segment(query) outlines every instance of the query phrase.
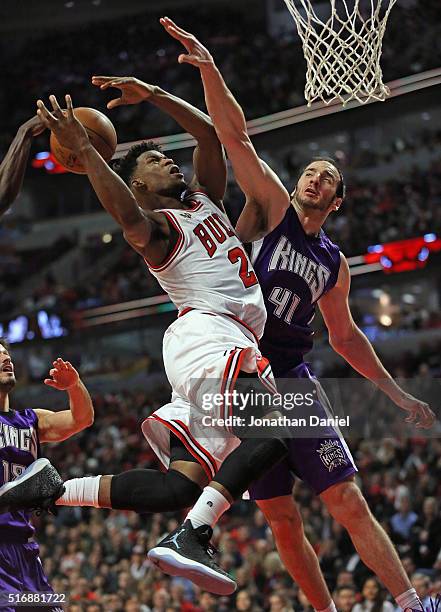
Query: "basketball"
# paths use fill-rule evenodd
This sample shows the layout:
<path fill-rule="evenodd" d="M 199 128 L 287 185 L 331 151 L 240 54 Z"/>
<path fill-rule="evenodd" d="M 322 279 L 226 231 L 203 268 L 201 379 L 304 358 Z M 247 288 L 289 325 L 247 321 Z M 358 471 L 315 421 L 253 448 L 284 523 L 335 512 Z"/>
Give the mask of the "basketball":
<path fill-rule="evenodd" d="M 117 141 L 117 135 L 114 127 L 111 121 L 102 113 L 92 108 L 82 107 L 73 109 L 75 116 L 81 123 L 85 127 L 91 143 L 94 147 L 106 161 L 110 160 L 115 152 Z M 51 132 L 50 141 L 51 152 L 58 162 L 70 172 L 78 174 L 85 174 L 84 168 L 73 151 L 61 145 L 58 141 L 55 135 Z"/>

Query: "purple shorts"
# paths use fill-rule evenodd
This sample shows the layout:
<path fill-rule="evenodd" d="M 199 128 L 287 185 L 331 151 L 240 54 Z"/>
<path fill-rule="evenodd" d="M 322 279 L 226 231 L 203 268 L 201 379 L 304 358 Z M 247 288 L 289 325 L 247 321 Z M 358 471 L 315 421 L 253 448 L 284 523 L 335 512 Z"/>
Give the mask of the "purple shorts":
<path fill-rule="evenodd" d="M 346 479 L 358 471 L 347 445 L 339 431 L 331 427 L 325 427 L 326 431 L 320 430 L 320 437 L 315 438 L 295 437 L 287 440 L 289 450 L 287 456 L 272 468 L 261 478 L 253 483 L 249 488 L 250 500 L 265 500 L 291 494 L 296 476 L 311 487 L 314 492 L 318 495 L 334 485 Z M 302 363 L 283 375 L 283 379 L 310 379 L 319 390 L 320 401 L 316 400 L 311 410 L 316 414 L 324 417 L 329 415 L 324 405 L 329 403 L 322 388 L 306 363 Z"/>
<path fill-rule="evenodd" d="M 7 593 L 42 592 L 54 592 L 45 576 L 39 555 L 39 548 L 37 542 L 25 542 L 21 543 L 13 542 L 6 542 L 2 541 L 0 545 L 0 592 L 4 598 Z M 58 611 L 63 609 L 59 607 L 47 606 L 28 606 L 24 607 L 14 606 L 5 603 L 3 598 L 0 607 L 0 612 L 15 612 L 19 610 L 24 610 L 27 612 Z"/>

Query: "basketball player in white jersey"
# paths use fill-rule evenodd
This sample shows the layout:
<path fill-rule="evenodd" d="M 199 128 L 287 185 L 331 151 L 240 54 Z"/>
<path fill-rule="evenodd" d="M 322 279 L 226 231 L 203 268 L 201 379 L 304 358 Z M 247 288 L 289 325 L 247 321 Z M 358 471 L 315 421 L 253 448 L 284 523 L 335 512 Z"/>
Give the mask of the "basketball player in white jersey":
<path fill-rule="evenodd" d="M 222 512 L 260 475 L 286 455 L 286 445 L 280 432 L 268 432 L 268 438 L 245 438 L 241 442 L 221 425 L 208 429 L 204 423 L 207 413 L 202 408 L 206 398 L 218 393 L 227 400 L 211 415 L 218 417 L 228 414 L 235 408 L 228 400 L 240 373 L 260 378 L 267 389 L 274 390 L 270 366 L 258 350 L 258 340 L 263 333 L 266 316 L 262 293 L 249 260 L 223 209 L 218 179 L 213 181 L 213 152 L 216 165 L 224 164 L 221 145 L 215 139 L 217 150 L 204 151 L 204 138 L 199 139 L 195 154 L 195 176 L 190 184 L 186 183 L 180 169 L 151 142 L 134 146 L 119 163 L 116 175 L 91 145 L 83 127 L 75 117 L 70 97 L 66 96 L 67 111 L 64 116 L 55 97 L 51 95 L 52 113 L 38 100 L 38 115 L 62 145 L 74 151 L 84 165 L 91 183 L 103 206 L 122 227 L 126 240 L 141 256 L 178 308 L 179 316 L 166 332 L 164 339 L 164 366 L 173 390 L 172 400 L 143 423 L 143 432 L 169 471 L 165 474 L 154 470 L 133 470 L 119 475 L 76 479 L 66 482 L 66 493 L 56 503 L 60 505 L 91 505 L 141 511 L 160 511 L 175 510 L 192 505 L 200 493 L 200 487 L 211 481 L 202 494 L 208 506 Z M 193 546 L 196 541 L 207 545 L 200 562 L 201 574 L 196 567 L 193 578 L 200 586 L 224 594 L 231 593 L 236 585 L 212 560 L 207 549 L 211 532 L 210 528 L 196 529 L 189 519 L 180 533 L 182 548 Z M 275 200 L 279 188 L 276 180 L 269 184 L 268 200 Z M 213 586 L 207 564 L 213 567 L 213 577 L 223 573 L 225 579 Z M 214 131 L 207 116 L 204 134 Z M 192 121 L 180 123 L 191 132 Z M 167 571 L 167 558 L 157 563 Z M 277 414 L 269 408 L 268 414 Z"/>

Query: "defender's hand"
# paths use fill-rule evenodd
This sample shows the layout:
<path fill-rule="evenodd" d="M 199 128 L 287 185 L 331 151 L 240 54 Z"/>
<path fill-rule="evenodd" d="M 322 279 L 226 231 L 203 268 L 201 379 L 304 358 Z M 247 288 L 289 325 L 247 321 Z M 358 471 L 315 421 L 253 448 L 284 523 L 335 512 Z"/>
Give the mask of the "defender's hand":
<path fill-rule="evenodd" d="M 415 424 L 417 428 L 421 428 L 428 429 L 433 425 L 436 419 L 435 415 L 428 404 L 416 398 L 410 394 L 404 392 L 403 397 L 396 401 L 396 402 L 399 407 L 408 412 L 409 416 L 405 420 L 406 422 Z"/>
<path fill-rule="evenodd" d="M 174 38 L 181 42 L 186 49 L 188 53 L 179 55 L 178 60 L 179 63 L 188 63 L 199 68 L 208 65 L 214 65 L 214 60 L 209 52 L 198 40 L 195 36 L 176 25 L 172 20 L 167 17 L 162 17 L 160 22 L 168 33 Z"/>
<path fill-rule="evenodd" d="M 23 130 L 28 134 L 33 136 L 33 137 L 37 136 L 43 132 L 46 128 L 46 127 L 38 115 L 36 115 L 21 125 L 19 129 Z"/>
<path fill-rule="evenodd" d="M 128 105 L 137 104 L 151 97 L 155 92 L 155 87 L 149 84 L 145 83 L 134 77 L 92 76 L 92 84 L 99 87 L 104 90 L 110 87 L 118 88 L 121 92 L 121 96 L 112 100 L 107 104 L 107 108 L 111 109 L 121 105 Z"/>
<path fill-rule="evenodd" d="M 44 380 L 45 384 L 59 390 L 67 390 L 77 385 L 80 379 L 78 372 L 71 364 L 71 363 L 60 358 L 53 362 L 53 367 L 48 374 L 53 378 L 48 378 Z"/>
<path fill-rule="evenodd" d="M 76 118 L 73 110 L 71 97 L 68 95 L 65 96 L 67 110 L 62 111 L 55 96 L 51 95 L 49 98 L 52 105 L 52 113 L 47 109 L 42 100 L 37 100 L 37 113 L 43 124 L 53 132 L 60 144 L 77 153 L 85 146 L 89 145 L 90 143 L 86 130 Z"/>

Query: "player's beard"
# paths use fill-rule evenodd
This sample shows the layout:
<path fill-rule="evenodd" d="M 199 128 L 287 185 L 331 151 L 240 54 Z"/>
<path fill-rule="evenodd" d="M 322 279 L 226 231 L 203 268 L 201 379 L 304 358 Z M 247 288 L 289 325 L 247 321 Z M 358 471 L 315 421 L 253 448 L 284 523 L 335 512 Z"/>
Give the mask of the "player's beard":
<path fill-rule="evenodd" d="M 303 210 L 316 210 L 321 212 L 325 212 L 328 210 L 335 198 L 335 196 L 333 196 L 327 201 L 322 198 L 317 201 L 312 201 L 308 199 L 297 196 L 297 201 Z"/>
<path fill-rule="evenodd" d="M 0 393 L 8 393 L 14 388 L 16 384 L 16 380 L 15 375 L 5 377 L 2 375 L 0 375 Z"/>

